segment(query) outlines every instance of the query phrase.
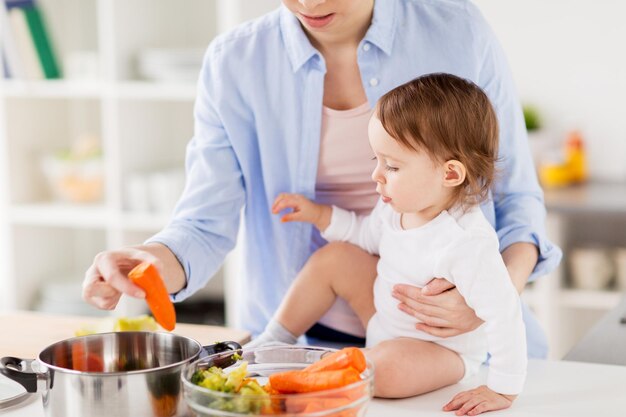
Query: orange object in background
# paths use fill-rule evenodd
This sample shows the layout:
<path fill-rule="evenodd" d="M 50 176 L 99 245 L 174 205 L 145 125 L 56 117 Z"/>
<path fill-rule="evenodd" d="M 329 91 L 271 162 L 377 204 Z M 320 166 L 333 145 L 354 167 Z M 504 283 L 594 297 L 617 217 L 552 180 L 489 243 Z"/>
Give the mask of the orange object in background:
<path fill-rule="evenodd" d="M 561 163 L 544 163 L 539 170 L 539 175 L 542 185 L 549 188 L 561 187 L 586 181 L 587 177 L 587 171 L 586 158 L 584 148 L 584 142 L 580 133 L 575 130 L 569 133 L 565 142 L 565 161 Z"/>
<path fill-rule="evenodd" d="M 583 139 L 578 131 L 572 131 L 569 135 L 566 141 L 566 163 L 569 169 L 571 181 L 577 183 L 584 182 L 587 178 L 587 170 Z"/>
<path fill-rule="evenodd" d="M 143 262 L 131 270 L 128 275 L 129 279 L 136 285 L 143 289 L 146 294 L 146 301 L 157 322 L 165 329 L 169 331 L 175 329 L 176 319 L 176 313 L 162 278 L 155 266 L 147 262 Z"/>

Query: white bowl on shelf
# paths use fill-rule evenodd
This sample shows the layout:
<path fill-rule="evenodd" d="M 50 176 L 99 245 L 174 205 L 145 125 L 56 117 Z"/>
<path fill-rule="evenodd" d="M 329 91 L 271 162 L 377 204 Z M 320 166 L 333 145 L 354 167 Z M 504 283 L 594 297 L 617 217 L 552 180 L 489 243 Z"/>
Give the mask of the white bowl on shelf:
<path fill-rule="evenodd" d="M 601 290 L 608 289 L 612 281 L 614 269 L 612 257 L 607 249 L 598 247 L 589 247 L 587 248 L 577 248 L 572 250 L 570 254 L 570 267 L 573 286 L 578 289 L 591 290 Z"/>
<path fill-rule="evenodd" d="M 201 68 L 205 51 L 205 48 L 147 48 L 139 51 L 137 55 L 137 73 L 140 78 L 157 82 L 196 82 Z"/>

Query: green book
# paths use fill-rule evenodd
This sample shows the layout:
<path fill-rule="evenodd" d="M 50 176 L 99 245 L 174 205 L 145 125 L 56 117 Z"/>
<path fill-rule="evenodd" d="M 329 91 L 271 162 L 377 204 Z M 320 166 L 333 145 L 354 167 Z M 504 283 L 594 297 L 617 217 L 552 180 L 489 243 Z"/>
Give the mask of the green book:
<path fill-rule="evenodd" d="M 51 42 L 45 27 L 40 10 L 36 5 L 23 8 L 26 18 L 37 52 L 37 54 L 41 63 L 45 78 L 50 79 L 60 78 L 60 71 L 52 47 Z"/>

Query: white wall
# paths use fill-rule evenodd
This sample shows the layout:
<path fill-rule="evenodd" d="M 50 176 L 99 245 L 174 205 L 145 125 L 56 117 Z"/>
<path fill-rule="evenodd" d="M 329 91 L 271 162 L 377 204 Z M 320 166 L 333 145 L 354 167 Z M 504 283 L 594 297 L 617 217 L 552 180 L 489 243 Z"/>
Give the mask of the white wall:
<path fill-rule="evenodd" d="M 240 23 L 255 18 L 276 8 L 281 4 L 281 0 L 218 0 L 218 32 L 225 32 Z"/>
<path fill-rule="evenodd" d="M 626 26 L 623 21 L 626 16 L 626 0 L 475 0 L 498 36 L 507 54 L 523 101 L 534 103 L 544 112 L 549 132 L 560 139 L 567 130 L 580 128 L 587 142 L 591 174 L 593 178 L 609 180 L 626 180 Z"/>

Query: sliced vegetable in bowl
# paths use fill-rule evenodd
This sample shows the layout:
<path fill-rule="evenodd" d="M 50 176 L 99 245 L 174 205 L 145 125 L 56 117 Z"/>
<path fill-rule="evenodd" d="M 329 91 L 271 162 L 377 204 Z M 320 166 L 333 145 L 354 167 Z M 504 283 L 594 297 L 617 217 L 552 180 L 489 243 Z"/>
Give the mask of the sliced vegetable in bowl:
<path fill-rule="evenodd" d="M 225 353 L 213 355 L 188 365 L 182 374 L 185 399 L 192 410 L 199 416 L 280 415 L 351 417 L 362 416 L 373 394 L 373 367 L 365 358 L 360 350 L 353 348 L 336 351 L 327 348 L 296 346 L 279 346 L 244 350 L 236 362 L 222 368 L 215 366 L 225 362 Z"/>

